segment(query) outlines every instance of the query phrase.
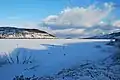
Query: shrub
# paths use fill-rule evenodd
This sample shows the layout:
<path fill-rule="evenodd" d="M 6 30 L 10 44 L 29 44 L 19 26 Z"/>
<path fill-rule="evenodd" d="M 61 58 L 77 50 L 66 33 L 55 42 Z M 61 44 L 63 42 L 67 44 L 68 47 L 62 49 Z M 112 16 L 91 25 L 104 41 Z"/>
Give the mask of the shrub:
<path fill-rule="evenodd" d="M 7 64 L 28 64 L 33 63 L 34 60 L 33 59 L 32 55 L 23 55 L 18 52 L 14 54 L 10 53 L 12 54 L 9 53 L 9 54 L 4 53 L 3 55 L 0 55 L 0 66 Z"/>
<path fill-rule="evenodd" d="M 8 63 L 7 59 L 9 58 L 5 55 L 0 55 L 0 66 L 7 64 Z"/>

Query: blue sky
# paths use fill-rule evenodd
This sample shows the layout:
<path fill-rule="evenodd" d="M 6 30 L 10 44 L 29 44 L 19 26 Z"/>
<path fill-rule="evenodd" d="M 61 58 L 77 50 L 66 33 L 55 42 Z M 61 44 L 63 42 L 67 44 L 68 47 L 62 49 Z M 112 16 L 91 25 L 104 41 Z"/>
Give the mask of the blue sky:
<path fill-rule="evenodd" d="M 62 16 L 66 14 L 65 10 L 72 11 L 74 13 L 75 9 L 76 10 L 78 6 L 80 11 L 78 14 L 81 14 L 81 7 L 82 7 L 89 10 L 90 9 L 88 7 L 92 5 L 97 5 L 94 7 L 96 8 L 93 12 L 97 13 L 98 12 L 94 11 L 98 9 L 96 7 L 98 7 L 105 12 L 106 15 L 105 15 L 102 14 L 102 10 L 99 15 L 102 15 L 104 16 L 105 17 L 98 21 L 102 21 L 100 22 L 103 23 L 109 22 L 108 18 L 115 20 L 119 20 L 115 23 L 118 25 L 119 25 L 119 21 L 120 17 L 119 18 L 120 10 L 120 0 L 0 0 L 0 26 L 10 26 L 25 27 L 30 25 L 30 27 L 34 28 L 34 26 L 40 24 L 42 20 L 46 20 L 46 19 L 50 21 L 50 22 L 54 20 L 53 19 L 57 19 L 57 21 L 56 22 L 61 20 L 61 17 L 66 19 L 65 15 L 64 17 L 62 17 L 59 15 L 61 14 Z M 103 4 L 107 3 L 111 3 L 115 4 L 112 6 L 116 8 L 110 12 L 108 10 L 109 14 L 103 10 L 105 8 L 102 8 Z M 46 24 L 48 25 L 50 25 L 46 27 L 50 27 L 50 30 L 52 30 L 52 28 L 50 26 L 56 26 L 60 27 L 60 25 L 52 25 Z M 74 26 L 67 28 L 71 30 L 73 27 Z M 67 14 L 73 16 L 73 14 L 68 14 L 68 11 Z M 67 7 L 71 8 L 72 9 L 67 9 Z M 60 18 L 60 19 L 56 18 L 56 16 Z M 77 27 L 74 27 L 74 31 L 76 28 Z M 88 12 L 92 13 L 92 9 L 91 12 L 89 11 Z M 105 20 L 106 20 L 106 22 L 102 22 Z M 86 26 L 87 25 L 83 25 L 81 26 Z M 57 30 L 56 32 L 59 31 L 61 30 Z M 63 11 L 65 13 L 61 13 Z M 73 23 L 75 22 L 71 22 L 71 24 Z M 65 26 L 67 25 L 63 25 L 61 26 Z M 78 21 L 80 20 L 81 22 L 80 18 Z M 77 15 L 80 16 L 82 15 Z M 107 19 L 106 17 L 107 14 Z M 75 15 L 74 17 L 76 17 Z M 69 26 L 68 24 L 67 26 Z M 80 26 L 82 25 L 78 25 Z M 79 29 L 81 29 L 80 27 Z M 107 12 L 107 9 L 106 10 Z M 51 17 L 52 15 L 52 18 Z M 69 23 L 69 20 L 68 21 Z"/>
<path fill-rule="evenodd" d="M 0 17 L 1 19 L 5 19 L 9 17 L 20 17 L 18 18 L 25 20 L 23 19 L 27 20 L 25 19 L 29 20 L 30 19 L 35 20 L 39 20 L 51 14 L 55 14 L 57 13 L 67 6 L 67 0 L 0 0 L 0 11 L 1 9 L 0 13 L 1 11 Z"/>
<path fill-rule="evenodd" d="M 52 14 L 56 14 L 60 12 L 63 9 L 68 6 L 85 6 L 91 3 L 94 0 L 89 0 L 85 1 L 85 0 L 81 2 L 80 0 L 0 0 L 0 7 L 1 13 L 0 18 L 3 19 L 4 19 L 8 17 L 18 17 L 26 19 L 39 20 L 43 18 Z"/>
<path fill-rule="evenodd" d="M 20 21 L 25 20 L 38 21 L 52 14 L 57 14 L 66 7 L 69 6 L 85 6 L 95 3 L 99 2 L 100 3 L 109 2 L 113 2 L 117 4 L 120 3 L 120 1 L 118 0 L 81 0 L 83 1 L 79 0 L 0 0 L 0 11 L 1 9 L 0 13 L 1 11 L 0 16 L 0 20 L 6 21 L 7 23 L 7 19 L 12 18 L 12 17 L 17 19 L 18 20 L 22 20 Z"/>

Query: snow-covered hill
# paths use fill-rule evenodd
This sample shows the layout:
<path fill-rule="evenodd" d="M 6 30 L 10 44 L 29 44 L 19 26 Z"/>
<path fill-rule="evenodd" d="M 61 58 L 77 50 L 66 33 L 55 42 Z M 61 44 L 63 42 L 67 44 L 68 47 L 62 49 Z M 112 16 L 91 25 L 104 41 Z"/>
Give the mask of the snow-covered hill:
<path fill-rule="evenodd" d="M 112 33 L 103 35 L 99 35 L 91 37 L 88 38 L 90 39 L 114 39 L 116 37 L 120 36 L 120 32 L 114 32 L 116 33 Z"/>
<path fill-rule="evenodd" d="M 36 29 L 30 29 L 22 28 L 8 27 L 0 27 L 0 38 L 5 39 L 3 38 L 8 39 L 51 39 L 56 37 L 52 35 L 44 31 L 43 31 Z"/>

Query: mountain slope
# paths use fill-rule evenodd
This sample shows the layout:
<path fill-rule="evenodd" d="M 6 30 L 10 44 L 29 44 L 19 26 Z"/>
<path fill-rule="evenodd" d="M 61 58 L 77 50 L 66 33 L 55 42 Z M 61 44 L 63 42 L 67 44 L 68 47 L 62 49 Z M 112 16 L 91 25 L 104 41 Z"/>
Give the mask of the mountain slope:
<path fill-rule="evenodd" d="M 88 39 L 114 39 L 116 37 L 120 36 L 120 32 L 114 32 L 116 33 L 112 33 L 103 35 L 95 36 L 87 38 Z"/>
<path fill-rule="evenodd" d="M 36 29 L 30 29 L 22 28 L 8 27 L 0 27 L 0 38 L 3 39 L 49 39 L 54 38 L 56 37 L 44 31 Z"/>

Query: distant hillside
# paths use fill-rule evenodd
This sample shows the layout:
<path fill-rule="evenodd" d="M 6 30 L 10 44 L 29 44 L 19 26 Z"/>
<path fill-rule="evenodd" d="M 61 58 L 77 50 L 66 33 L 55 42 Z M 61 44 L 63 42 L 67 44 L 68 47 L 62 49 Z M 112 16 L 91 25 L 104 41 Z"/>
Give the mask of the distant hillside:
<path fill-rule="evenodd" d="M 0 27 L 0 39 L 52 39 L 56 37 L 44 31 L 36 29 L 30 29 L 22 28 L 8 27 Z"/>
<path fill-rule="evenodd" d="M 104 34 L 106 35 L 95 36 L 87 38 L 88 39 L 114 39 L 116 37 L 120 36 L 120 32 L 114 32 L 116 33 Z"/>

